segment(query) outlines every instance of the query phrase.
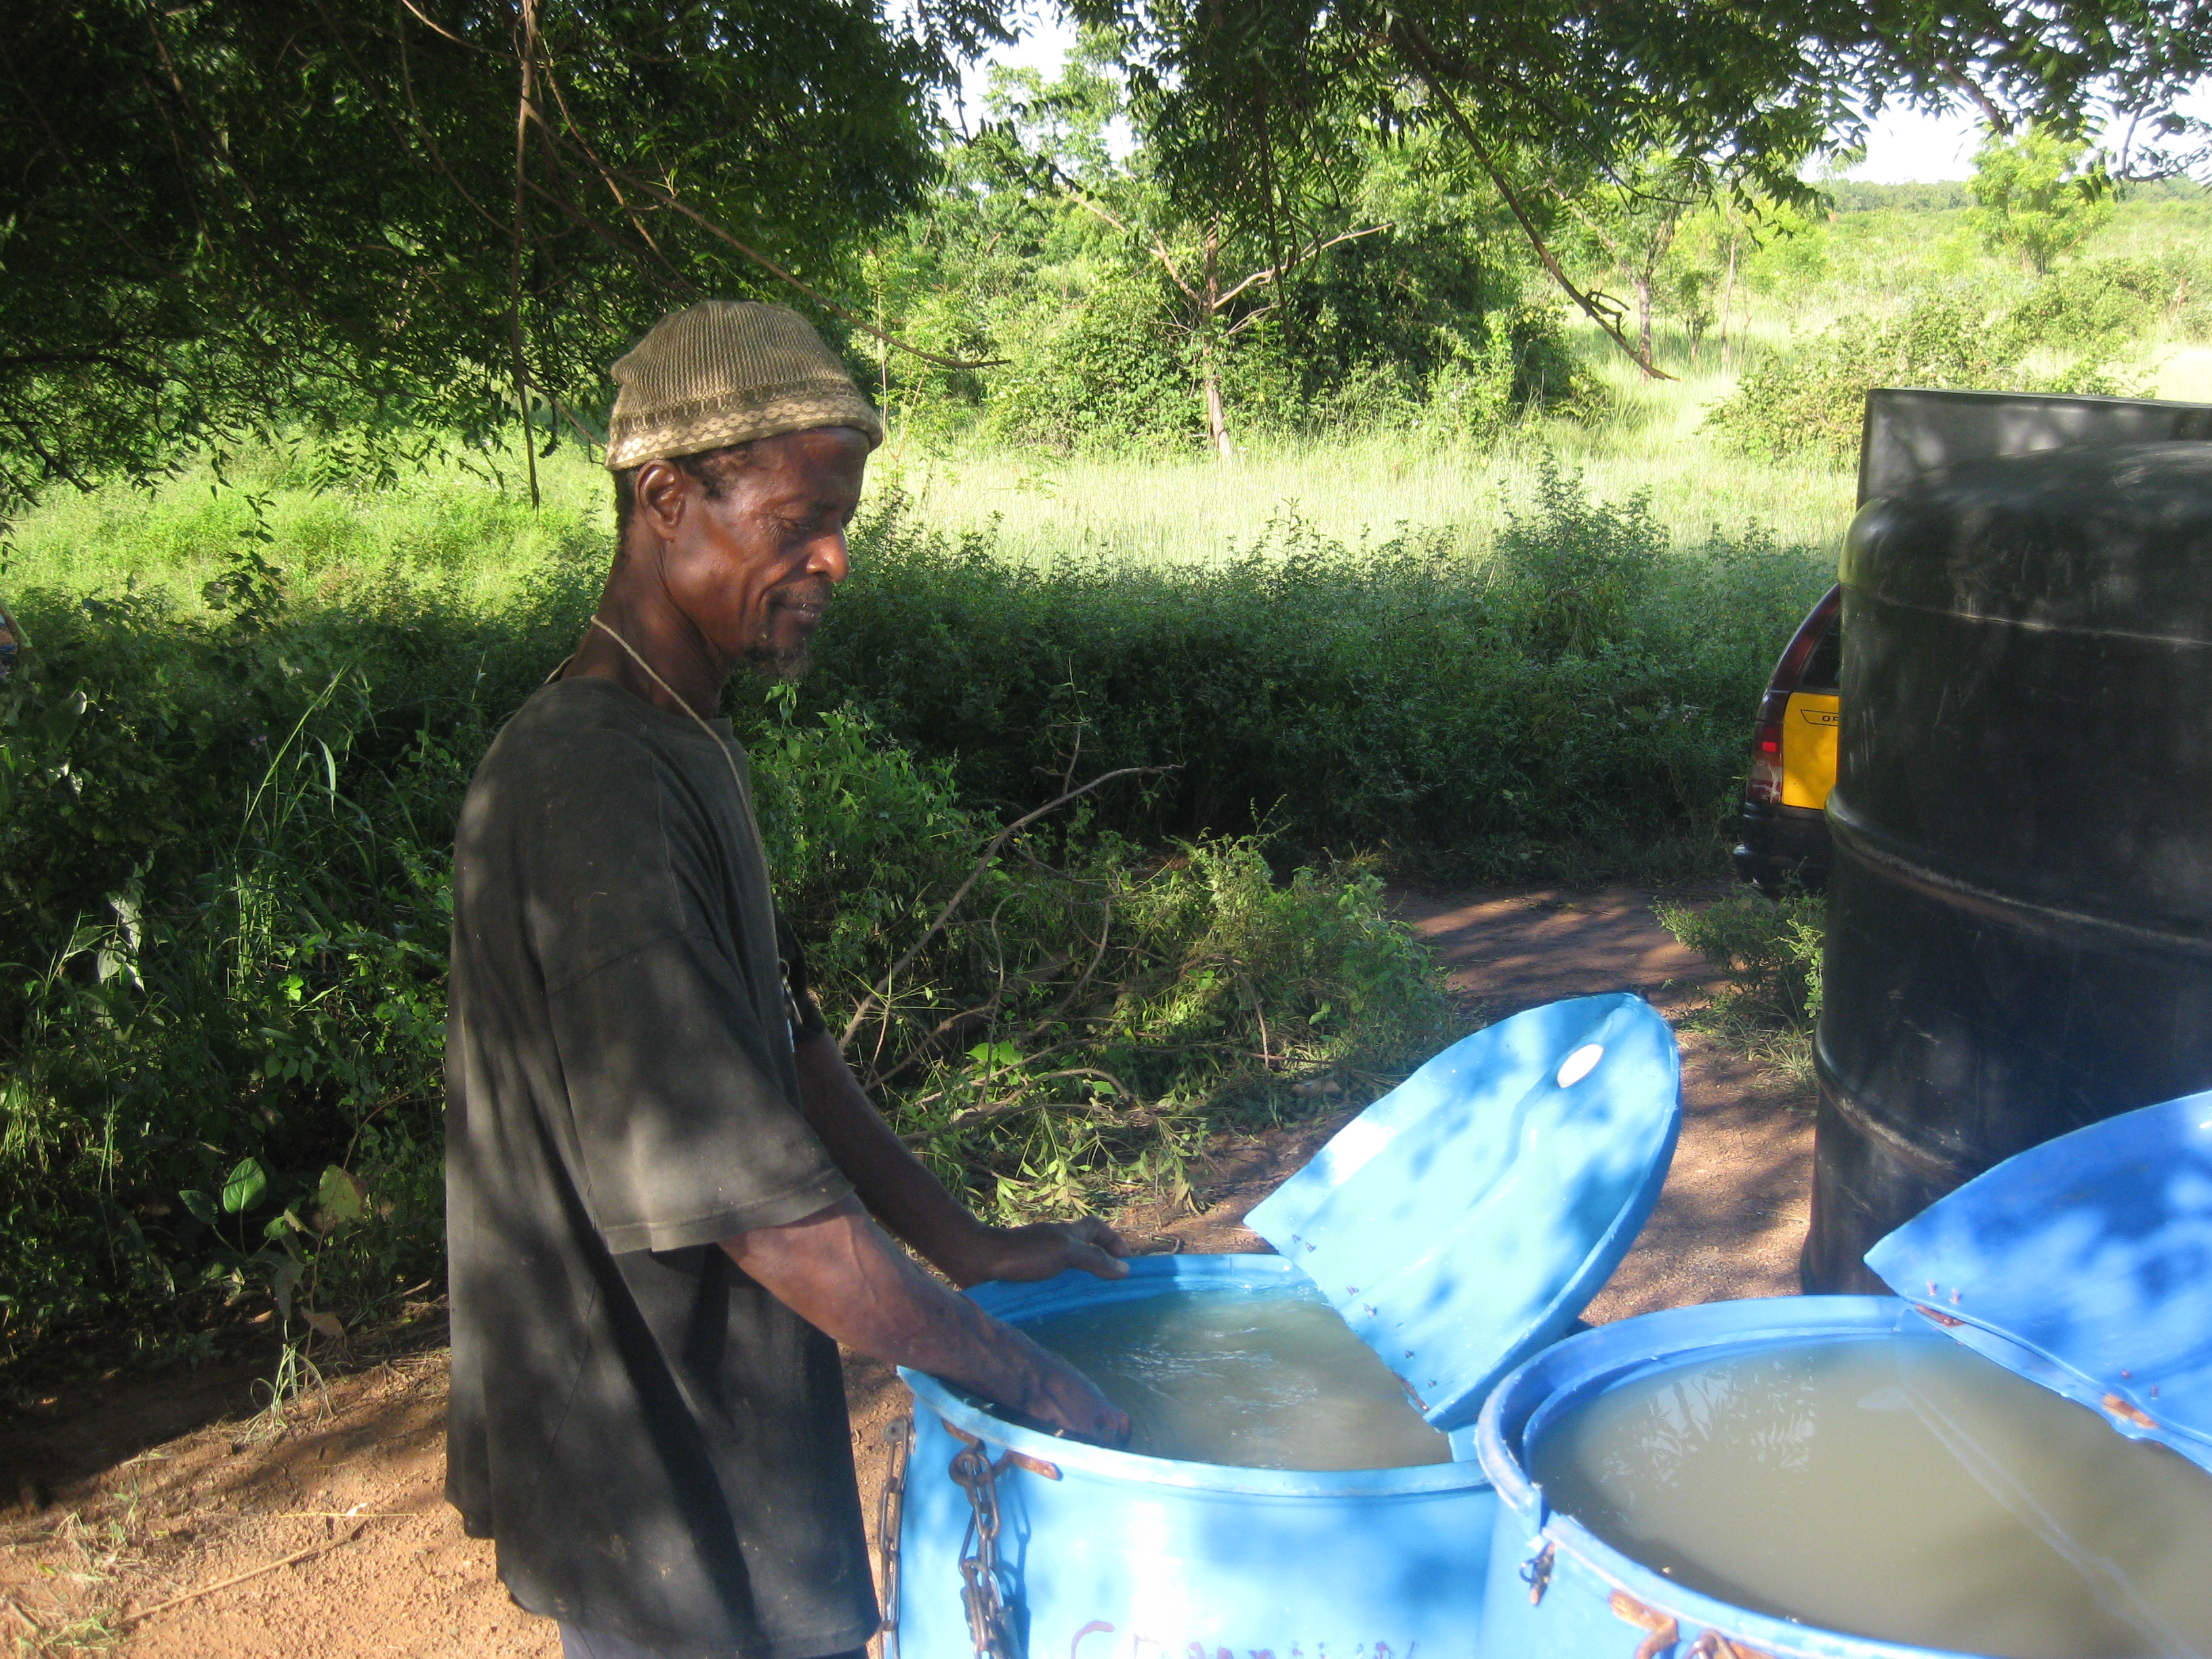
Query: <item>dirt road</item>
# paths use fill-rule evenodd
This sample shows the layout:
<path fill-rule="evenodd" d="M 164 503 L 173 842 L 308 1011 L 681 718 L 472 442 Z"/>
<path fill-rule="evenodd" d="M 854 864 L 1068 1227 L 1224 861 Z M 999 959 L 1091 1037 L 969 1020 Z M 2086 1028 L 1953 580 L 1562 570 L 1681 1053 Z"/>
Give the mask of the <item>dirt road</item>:
<path fill-rule="evenodd" d="M 494 1577 L 489 1546 L 465 1539 L 440 1496 L 446 1366 L 442 1350 L 428 1346 L 336 1382 L 280 1434 L 253 1417 L 248 1368 L 217 1368 L 173 1378 L 123 1380 L 50 1401 L 0 1431 L 0 1502 L 22 1485 L 27 1502 L 0 1518 L 0 1640 L 27 1652 L 119 1651 L 137 1659 L 368 1659 L 369 1655 L 543 1656 L 558 1651 L 551 1626 L 514 1608 Z M 1810 1102 L 1695 1033 L 1684 1035 L 1685 1127 L 1662 1202 L 1631 1255 L 1587 1314 L 1600 1322 L 1664 1306 L 1794 1291 L 1810 1170 Z M 1401 909 L 1451 963 L 1455 990 L 1498 1017 L 1561 996 L 1634 988 L 1673 1018 L 1696 1002 L 1709 970 L 1655 924 L 1647 893 L 1613 889 L 1593 894 L 1401 895 Z M 1119 1219 L 1152 1247 L 1213 1251 L 1264 1249 L 1241 1219 L 1348 1114 L 1215 1146 L 1194 1214 L 1130 1213 Z M 903 1391 L 884 1367 L 860 1360 L 848 1364 L 857 1457 L 871 1515 L 884 1464 L 881 1431 L 902 1406 Z"/>

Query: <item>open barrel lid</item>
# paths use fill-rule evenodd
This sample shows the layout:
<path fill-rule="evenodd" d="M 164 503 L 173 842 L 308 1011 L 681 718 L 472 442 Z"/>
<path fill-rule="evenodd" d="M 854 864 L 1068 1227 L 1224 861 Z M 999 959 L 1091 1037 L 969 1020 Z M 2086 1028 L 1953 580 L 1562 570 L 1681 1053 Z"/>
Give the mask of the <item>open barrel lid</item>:
<path fill-rule="evenodd" d="M 1866 1253 L 1868 1267 L 1959 1340 L 2024 1376 L 2102 1412 L 2124 1435 L 2159 1441 L 2212 1470 L 2212 1091 L 2138 1109 L 2061 1136 L 2012 1157 L 1942 1199 Z"/>
<path fill-rule="evenodd" d="M 1640 998 L 1626 993 L 1563 1000 L 1513 1017 L 1447 1048 L 1346 1126 L 1314 1158 L 1247 1217 L 1245 1224 L 1310 1276 L 1358 1334 L 1403 1379 L 1430 1424 L 1449 1431 L 1473 1422 L 1492 1384 L 1527 1356 L 1565 1334 L 1632 1244 L 1662 1187 L 1680 1125 L 1679 1056 L 1670 1027 Z"/>

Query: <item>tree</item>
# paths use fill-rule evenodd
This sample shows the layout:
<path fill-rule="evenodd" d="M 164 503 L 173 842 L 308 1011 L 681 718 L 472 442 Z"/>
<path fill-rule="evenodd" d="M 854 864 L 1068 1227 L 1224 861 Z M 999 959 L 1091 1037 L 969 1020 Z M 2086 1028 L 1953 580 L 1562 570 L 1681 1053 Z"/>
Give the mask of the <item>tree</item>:
<path fill-rule="evenodd" d="M 1276 312 L 1288 277 L 1331 248 L 1388 230 L 1386 223 L 1341 226 L 1315 234 L 1299 246 L 1255 248 L 1218 204 L 1195 222 L 1179 218 L 1145 172 L 1133 173 L 1114 162 L 1106 130 L 1126 112 L 1121 84 L 1111 74 L 1111 40 L 1097 29 L 1085 33 L 1055 80 L 1048 83 L 1035 69 L 994 73 L 990 108 L 1001 121 L 995 153 L 1001 175 L 1040 184 L 1115 230 L 1129 247 L 1163 274 L 1178 300 L 1175 325 L 1187 344 L 1212 449 L 1224 461 L 1236 454 L 1222 387 L 1226 361 L 1238 339 Z"/>
<path fill-rule="evenodd" d="M 982 374 L 940 372 L 907 354 L 892 358 L 886 398 L 902 432 L 973 433 L 988 441 L 1067 449 L 1206 441 L 1218 455 L 1255 429 L 1301 430 L 1420 416 L 1469 434 L 1492 432 L 1522 407 L 1574 398 L 1586 384 L 1548 307 L 1528 304 L 1514 232 L 1487 189 L 1467 189 L 1436 165 L 1427 134 L 1400 144 L 1364 141 L 1352 186 L 1280 269 L 1271 249 L 1249 231 L 1220 232 L 1209 257 L 1206 241 L 1226 214 L 1192 221 L 1163 195 L 1143 128 L 1127 124 L 1110 41 L 1085 37 L 1060 70 L 995 70 L 984 125 L 945 152 L 945 179 L 895 236 L 885 238 L 885 330 L 939 352 L 998 361 Z"/>
<path fill-rule="evenodd" d="M 289 417 L 449 428 L 476 440 L 518 420 L 532 443 L 594 433 L 608 359 L 658 314 L 706 293 L 792 299 L 844 287 L 858 235 L 918 201 L 933 174 L 932 96 L 963 55 L 1003 33 L 992 0 L 920 0 L 895 27 L 876 1 L 550 0 L 27 0 L 11 11 L 0 154 L 0 515 L 52 483 L 157 470 L 191 445 Z"/>
<path fill-rule="evenodd" d="M 2014 252 L 2033 275 L 2047 275 L 2057 255 L 2075 246 L 2105 222 L 2112 211 L 2107 177 L 2091 157 L 2091 146 L 2083 139 L 2067 139 L 2045 125 L 2031 125 L 2014 136 L 1993 131 L 1977 153 L 1975 174 L 1968 185 L 1975 203 L 1968 216 L 1991 251 Z"/>
<path fill-rule="evenodd" d="M 1814 192 L 1797 171 L 1810 153 L 1859 137 L 1887 100 L 1974 106 L 2073 126 L 2105 110 L 2178 143 L 2203 128 L 2172 113 L 2174 103 L 2212 64 L 2212 6 L 2197 0 L 1906 0 L 1881 7 L 1840 0 L 1516 0 L 1482 7 L 1434 0 L 1067 0 L 1076 15 L 1120 33 L 1139 115 L 1154 137 L 1164 184 L 1182 202 L 1218 204 L 1273 246 L 1288 246 L 1340 197 L 1358 135 L 1442 129 L 1456 139 L 1460 164 L 1492 185 L 1554 282 L 1632 356 L 1650 367 L 1613 306 L 1573 283 L 1553 248 L 1539 181 L 1557 180 L 1571 193 L 1590 180 L 1623 180 L 1641 155 L 1679 156 L 1692 188 L 1804 203 Z"/>
<path fill-rule="evenodd" d="M 1699 205 L 1707 186 L 1675 157 L 1656 155 L 1640 157 L 1618 184 L 1608 181 L 1578 194 L 1554 184 L 1552 191 L 1612 270 L 1632 289 L 1636 330 L 1636 355 L 1647 378 L 1659 377 L 1652 343 L 1656 291 L 1684 217 Z"/>

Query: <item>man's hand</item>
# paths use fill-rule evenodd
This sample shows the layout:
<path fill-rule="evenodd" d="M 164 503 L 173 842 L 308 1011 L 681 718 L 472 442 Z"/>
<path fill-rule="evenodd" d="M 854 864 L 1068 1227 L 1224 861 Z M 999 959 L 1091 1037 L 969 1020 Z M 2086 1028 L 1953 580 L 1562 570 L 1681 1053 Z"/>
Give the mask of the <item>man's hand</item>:
<path fill-rule="evenodd" d="M 797 1222 L 759 1228 L 722 1241 L 722 1249 L 743 1271 L 817 1328 L 862 1353 L 930 1373 L 1084 1440 L 1115 1446 L 1127 1441 L 1130 1422 L 1081 1371 L 931 1278 L 878 1231 L 856 1200 L 849 1198 Z M 1112 1239 L 1111 1230 L 1094 1222 L 1058 1229 L 1068 1236 L 1087 1226 Z M 1085 1243 L 1115 1267 L 1125 1272 L 1097 1243 Z"/>
<path fill-rule="evenodd" d="M 875 1111 L 826 1031 L 805 1034 L 795 1045 L 794 1054 L 806 1119 L 872 1214 L 963 1287 L 989 1280 L 1036 1281 L 1076 1267 L 1110 1280 L 1126 1276 L 1127 1248 L 1111 1227 L 1094 1218 L 1004 1229 L 986 1226 L 956 1200 Z"/>
<path fill-rule="evenodd" d="M 1103 1395 L 1089 1376 L 1054 1354 L 1054 1364 L 1040 1375 L 1025 1405 L 1017 1407 L 1027 1419 L 1063 1431 L 1071 1438 L 1111 1448 L 1126 1447 L 1132 1434 L 1131 1419 Z"/>
<path fill-rule="evenodd" d="M 1012 1228 L 980 1228 L 951 1275 L 963 1287 L 988 1280 L 1032 1281 L 1048 1279 L 1070 1269 L 1080 1269 L 1108 1280 L 1127 1277 L 1129 1247 L 1112 1226 L 1096 1218 L 1087 1217 L 1071 1222 L 1044 1222 Z"/>

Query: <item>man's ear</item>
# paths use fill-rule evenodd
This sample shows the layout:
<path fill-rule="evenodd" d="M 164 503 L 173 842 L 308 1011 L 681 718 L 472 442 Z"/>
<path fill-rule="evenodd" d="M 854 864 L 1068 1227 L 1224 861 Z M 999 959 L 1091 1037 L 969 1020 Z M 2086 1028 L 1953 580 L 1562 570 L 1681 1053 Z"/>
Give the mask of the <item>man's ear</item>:
<path fill-rule="evenodd" d="M 673 539 L 699 486 L 685 473 L 663 459 L 642 462 L 636 471 L 633 482 L 633 521 L 643 523 L 659 540 Z"/>

